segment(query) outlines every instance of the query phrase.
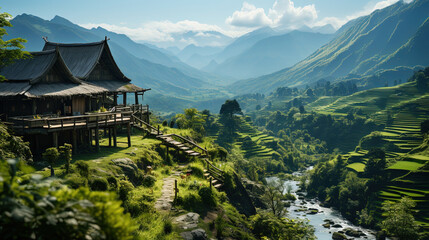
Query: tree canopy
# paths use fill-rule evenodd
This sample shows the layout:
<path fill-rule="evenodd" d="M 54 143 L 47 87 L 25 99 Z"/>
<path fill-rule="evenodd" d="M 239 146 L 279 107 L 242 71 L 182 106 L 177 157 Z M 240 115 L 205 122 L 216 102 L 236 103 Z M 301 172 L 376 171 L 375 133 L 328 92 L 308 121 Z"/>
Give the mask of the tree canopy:
<path fill-rule="evenodd" d="M 236 99 L 232 100 L 226 100 L 226 102 L 221 106 L 220 113 L 222 115 L 228 115 L 232 116 L 234 114 L 242 114 L 242 111 L 239 104 Z"/>
<path fill-rule="evenodd" d="M 28 42 L 24 39 L 20 38 L 15 38 L 8 40 L 4 40 L 5 35 L 8 35 L 5 27 L 13 27 L 9 20 L 12 16 L 7 13 L 0 13 L 0 68 L 11 63 L 17 59 L 21 59 L 29 56 L 28 52 L 22 50 L 24 47 L 23 43 Z M 2 76 L 0 76 L 0 81 L 6 79 Z"/>

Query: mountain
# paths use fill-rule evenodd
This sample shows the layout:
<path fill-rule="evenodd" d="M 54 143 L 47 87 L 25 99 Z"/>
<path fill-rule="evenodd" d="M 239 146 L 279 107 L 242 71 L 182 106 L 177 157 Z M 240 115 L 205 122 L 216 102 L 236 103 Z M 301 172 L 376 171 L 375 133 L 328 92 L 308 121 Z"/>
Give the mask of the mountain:
<path fill-rule="evenodd" d="M 123 34 L 118 34 L 99 27 L 97 28 L 87 29 L 73 23 L 66 19 L 56 15 L 52 20 L 48 21 L 32 15 L 23 14 L 15 17 L 11 22 L 13 27 L 8 30 L 9 38 L 20 36 L 28 40 L 28 43 L 25 44 L 26 50 L 33 51 L 38 51 L 43 48 L 44 42 L 41 36 L 48 36 L 49 41 L 68 42 L 90 42 L 103 40 L 105 36 L 109 37 L 111 42 L 115 42 L 129 53 L 138 58 L 144 59 L 150 62 L 163 65 L 170 68 L 175 68 L 192 78 L 202 79 L 202 81 L 218 83 L 220 78 L 212 74 L 208 74 L 198 70 L 182 62 L 172 54 L 163 52 L 158 49 L 134 42 L 130 38 Z"/>
<path fill-rule="evenodd" d="M 297 31 L 293 31 L 282 35 L 268 37 L 259 41 L 249 48 L 236 56 L 230 58 L 215 67 L 211 72 L 215 73 L 219 73 L 240 79 L 259 76 L 277 71 L 286 67 L 289 67 L 306 57 L 333 38 L 333 34 L 325 34 Z"/>
<path fill-rule="evenodd" d="M 25 44 L 27 51 L 39 51 L 43 48 L 44 42 L 41 36 L 47 36 L 49 41 L 69 43 L 78 42 L 94 42 L 102 40 L 106 35 L 111 38 L 109 45 L 113 55 L 118 65 L 125 74 L 133 80 L 133 83 L 143 87 L 152 89 L 151 93 L 164 95 L 164 99 L 173 99 L 176 97 L 187 98 L 186 104 L 190 108 L 194 103 L 190 100 L 195 99 L 205 100 L 205 96 L 212 98 L 219 97 L 225 97 L 225 94 L 212 85 L 202 79 L 190 74 L 185 73 L 184 67 L 181 69 L 153 62 L 145 58 L 139 58 L 144 52 L 152 57 L 149 58 L 173 64 L 174 60 L 168 60 L 168 56 L 156 50 L 134 42 L 124 35 L 111 33 L 104 29 L 99 28 L 89 30 L 74 24 L 63 18 L 57 17 L 50 21 L 31 15 L 24 14 L 17 16 L 11 20 L 13 27 L 7 29 L 9 34 L 7 38 L 21 37 L 29 41 Z M 152 98 L 150 104 L 156 108 L 163 109 L 156 98 Z M 185 64 L 177 61 L 190 69 L 193 69 Z M 197 74 L 205 74 L 194 69 Z"/>
<path fill-rule="evenodd" d="M 197 46 L 193 44 L 190 44 L 183 49 L 178 53 L 176 54 L 179 58 L 182 61 L 193 67 L 197 68 L 201 68 L 208 64 L 213 58 L 213 56 L 223 50 L 223 47 L 203 46 Z"/>
<path fill-rule="evenodd" d="M 168 34 L 170 38 L 171 36 L 171 41 L 165 42 L 148 42 L 149 44 L 153 44 L 159 47 L 164 48 L 177 47 L 181 49 L 185 48 L 187 45 L 194 44 L 198 46 L 225 46 L 229 44 L 234 40 L 230 37 L 220 32 L 216 31 L 189 31 L 183 32 L 179 31 L 177 32 Z"/>
<path fill-rule="evenodd" d="M 274 35 L 277 34 L 274 30 L 268 27 L 263 27 L 265 28 L 260 28 L 244 35 L 236 39 L 230 44 L 226 47 L 225 47 L 223 51 L 218 54 L 217 55 L 214 59 L 216 62 L 220 63 L 231 57 L 235 56 L 241 53 L 245 50 L 249 48 L 257 42 L 263 39 Z"/>
<path fill-rule="evenodd" d="M 401 1 L 386 8 L 375 11 L 369 15 L 356 19 L 345 28 L 339 30 L 334 39 L 302 61 L 290 68 L 257 78 L 244 80 L 234 83 L 230 87 L 238 93 L 253 92 L 269 92 L 281 86 L 302 86 L 327 77 L 340 77 L 351 74 L 367 75 L 379 70 L 401 66 L 429 65 L 429 58 L 427 52 L 429 45 L 427 38 L 427 22 L 429 7 L 429 0 L 416 0 L 408 4 Z"/>

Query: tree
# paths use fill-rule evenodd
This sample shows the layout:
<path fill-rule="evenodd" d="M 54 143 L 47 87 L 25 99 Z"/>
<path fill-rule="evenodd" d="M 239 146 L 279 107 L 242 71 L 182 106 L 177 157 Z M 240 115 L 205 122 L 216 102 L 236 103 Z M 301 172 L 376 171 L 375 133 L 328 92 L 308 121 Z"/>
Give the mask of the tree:
<path fill-rule="evenodd" d="M 418 239 L 418 226 L 413 216 L 413 212 L 412 208 L 416 207 L 416 203 L 409 198 L 405 197 L 398 202 L 393 202 L 389 201 L 383 204 L 382 210 L 383 209 L 387 218 L 381 222 L 381 227 L 388 233 L 395 236 L 399 237 L 400 240 L 404 239 L 411 240 Z"/>
<path fill-rule="evenodd" d="M 58 152 L 57 148 L 53 147 L 45 150 L 45 151 L 42 155 L 44 159 L 45 160 L 50 164 L 51 172 L 51 177 L 54 176 L 55 176 L 53 164 L 56 162 L 59 156 L 59 152 Z"/>
<path fill-rule="evenodd" d="M 66 174 L 69 174 L 70 167 L 70 163 L 72 159 L 72 145 L 70 144 L 65 143 L 64 146 L 60 146 L 59 148 L 60 158 L 65 160 L 67 162 L 65 163 L 66 169 Z"/>
<path fill-rule="evenodd" d="M 204 130 L 203 126 L 205 122 L 206 116 L 198 111 L 198 110 L 194 108 L 190 108 L 188 109 L 184 109 L 184 114 L 178 114 L 175 116 L 176 122 L 179 128 L 190 128 L 195 130 L 204 132 Z"/>
<path fill-rule="evenodd" d="M 25 58 L 29 56 L 28 52 L 22 50 L 24 47 L 22 43 L 28 42 L 24 39 L 20 38 L 16 38 L 8 40 L 4 40 L 3 38 L 7 33 L 5 27 L 12 27 L 11 22 L 10 24 L 9 20 L 12 16 L 7 13 L 0 13 L 0 68 L 14 62 L 15 60 Z M 0 81 L 5 80 L 4 76 L 0 76 Z"/>
<path fill-rule="evenodd" d="M 424 120 L 426 121 L 421 122 L 421 133 L 424 134 L 429 132 L 429 120 Z"/>
<path fill-rule="evenodd" d="M 263 197 L 265 200 L 268 206 L 274 215 L 281 218 L 285 215 L 287 211 L 284 202 L 282 201 L 283 199 L 284 186 L 284 182 L 280 180 L 276 180 L 278 181 L 272 181 L 268 182 L 268 183 L 265 193 Z"/>
<path fill-rule="evenodd" d="M 242 114 L 242 111 L 238 102 L 237 102 L 235 98 L 234 100 L 226 100 L 226 101 L 221 107 L 220 111 L 220 115 L 227 115 L 231 116 L 234 114 Z"/>

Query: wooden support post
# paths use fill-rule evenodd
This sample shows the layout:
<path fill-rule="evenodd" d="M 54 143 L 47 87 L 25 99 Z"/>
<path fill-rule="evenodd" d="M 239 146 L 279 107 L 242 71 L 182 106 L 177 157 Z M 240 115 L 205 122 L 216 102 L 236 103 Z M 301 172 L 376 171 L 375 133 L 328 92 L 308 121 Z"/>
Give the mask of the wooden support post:
<path fill-rule="evenodd" d="M 72 143 L 73 141 L 72 149 L 74 154 L 78 153 L 77 152 L 77 134 L 76 130 L 72 130 L 72 139 L 73 137 Z"/>
<path fill-rule="evenodd" d="M 53 146 L 57 148 L 58 148 L 58 132 L 54 132 L 52 133 L 53 139 Z"/>
<path fill-rule="evenodd" d="M 117 96 L 118 98 L 117 93 L 114 93 L 114 106 L 115 106 L 119 105 L 117 103 Z"/>
<path fill-rule="evenodd" d="M 177 186 L 177 178 L 175 181 L 175 190 L 174 188 L 175 193 L 174 202 L 176 202 L 177 197 L 179 190 Z"/>
<path fill-rule="evenodd" d="M 126 106 L 127 104 L 127 93 L 125 92 L 123 92 L 123 105 Z"/>
<path fill-rule="evenodd" d="M 212 187 L 212 180 L 213 180 L 211 176 L 209 177 L 210 185 L 210 190 Z"/>
<path fill-rule="evenodd" d="M 160 128 L 158 124 L 157 131 L 157 135 L 160 135 Z"/>
<path fill-rule="evenodd" d="M 96 124 L 95 135 L 96 147 L 96 151 L 98 152 L 100 151 L 99 138 L 99 126 L 98 115 L 96 118 Z"/>
<path fill-rule="evenodd" d="M 128 123 L 127 126 L 127 133 L 128 143 L 128 147 L 131 147 L 131 142 L 130 131 L 131 133 L 130 128 L 130 123 Z"/>
<path fill-rule="evenodd" d="M 135 104 L 138 105 L 139 103 L 138 96 L 138 92 L 135 92 Z"/>
<path fill-rule="evenodd" d="M 117 147 L 117 135 L 116 124 L 113 128 L 113 139 L 114 147 Z"/>
<path fill-rule="evenodd" d="M 112 145 L 112 132 L 111 134 L 112 129 L 110 126 L 108 129 L 109 143 L 109 147 L 113 146 Z"/>
<path fill-rule="evenodd" d="M 89 142 L 89 148 L 93 147 L 92 146 L 92 139 L 93 141 L 92 136 L 92 129 L 89 129 L 88 134 L 90 135 L 88 136 Z"/>

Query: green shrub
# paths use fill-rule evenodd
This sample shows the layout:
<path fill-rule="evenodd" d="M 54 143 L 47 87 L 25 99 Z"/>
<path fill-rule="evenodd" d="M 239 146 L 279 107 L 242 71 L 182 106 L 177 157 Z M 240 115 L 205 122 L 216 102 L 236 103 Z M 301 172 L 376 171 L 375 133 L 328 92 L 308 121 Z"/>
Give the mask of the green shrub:
<path fill-rule="evenodd" d="M 53 165 L 58 159 L 59 155 L 57 148 L 53 147 L 45 150 L 45 151 L 42 155 L 44 160 L 46 160 L 50 165 L 51 172 L 51 176 L 53 176 L 55 175 Z"/>
<path fill-rule="evenodd" d="M 145 201 L 141 198 L 131 198 L 133 199 L 128 199 L 128 200 L 124 202 L 124 207 L 129 214 L 133 217 L 136 217 L 140 215 L 145 212 L 149 212 L 152 210 L 152 206 L 150 202 Z"/>
<path fill-rule="evenodd" d="M 90 180 L 90 186 L 91 190 L 96 191 L 107 191 L 109 186 L 109 185 L 108 181 L 104 178 L 95 178 Z"/>
<path fill-rule="evenodd" d="M 146 187 L 153 187 L 157 179 L 153 176 L 149 175 L 144 175 L 142 185 Z"/>
<path fill-rule="evenodd" d="M 119 193 L 118 191 L 119 198 L 120 200 L 125 201 L 128 199 L 129 192 L 134 188 L 132 184 L 128 181 L 124 180 L 121 180 L 119 184 Z"/>
<path fill-rule="evenodd" d="M 205 205 L 212 207 L 217 206 L 215 196 L 213 190 L 209 187 L 203 187 L 199 189 L 198 193 L 201 198 L 201 199 Z"/>
<path fill-rule="evenodd" d="M 192 171 L 192 175 L 197 176 L 195 177 L 203 178 L 204 176 L 204 171 L 200 166 L 195 164 L 191 164 L 190 168 Z"/>
<path fill-rule="evenodd" d="M 162 126 L 167 126 L 168 124 L 167 120 L 165 120 L 162 122 Z"/>
<path fill-rule="evenodd" d="M 173 228 L 172 222 L 170 218 L 165 218 L 164 221 L 164 225 L 163 229 L 165 234 L 170 234 L 172 232 Z"/>
<path fill-rule="evenodd" d="M 201 207 L 202 203 L 200 196 L 194 193 L 191 193 L 183 197 L 183 201 L 182 204 L 183 208 L 189 211 L 193 211 L 197 209 L 199 207 Z"/>
<path fill-rule="evenodd" d="M 107 178 L 107 182 L 108 182 L 111 189 L 116 190 L 117 190 L 118 186 L 118 179 L 117 181 L 116 177 L 112 176 L 110 176 Z"/>
<path fill-rule="evenodd" d="M 80 160 L 75 163 L 76 168 L 81 176 L 82 176 L 86 178 L 90 177 L 89 176 L 89 167 L 88 163 L 82 160 Z"/>
<path fill-rule="evenodd" d="M 88 181 L 86 178 L 82 178 L 79 174 L 75 173 L 71 174 L 69 174 L 66 179 L 66 181 L 65 183 L 69 186 L 74 189 L 76 189 L 80 187 L 84 187 L 88 185 Z"/>

